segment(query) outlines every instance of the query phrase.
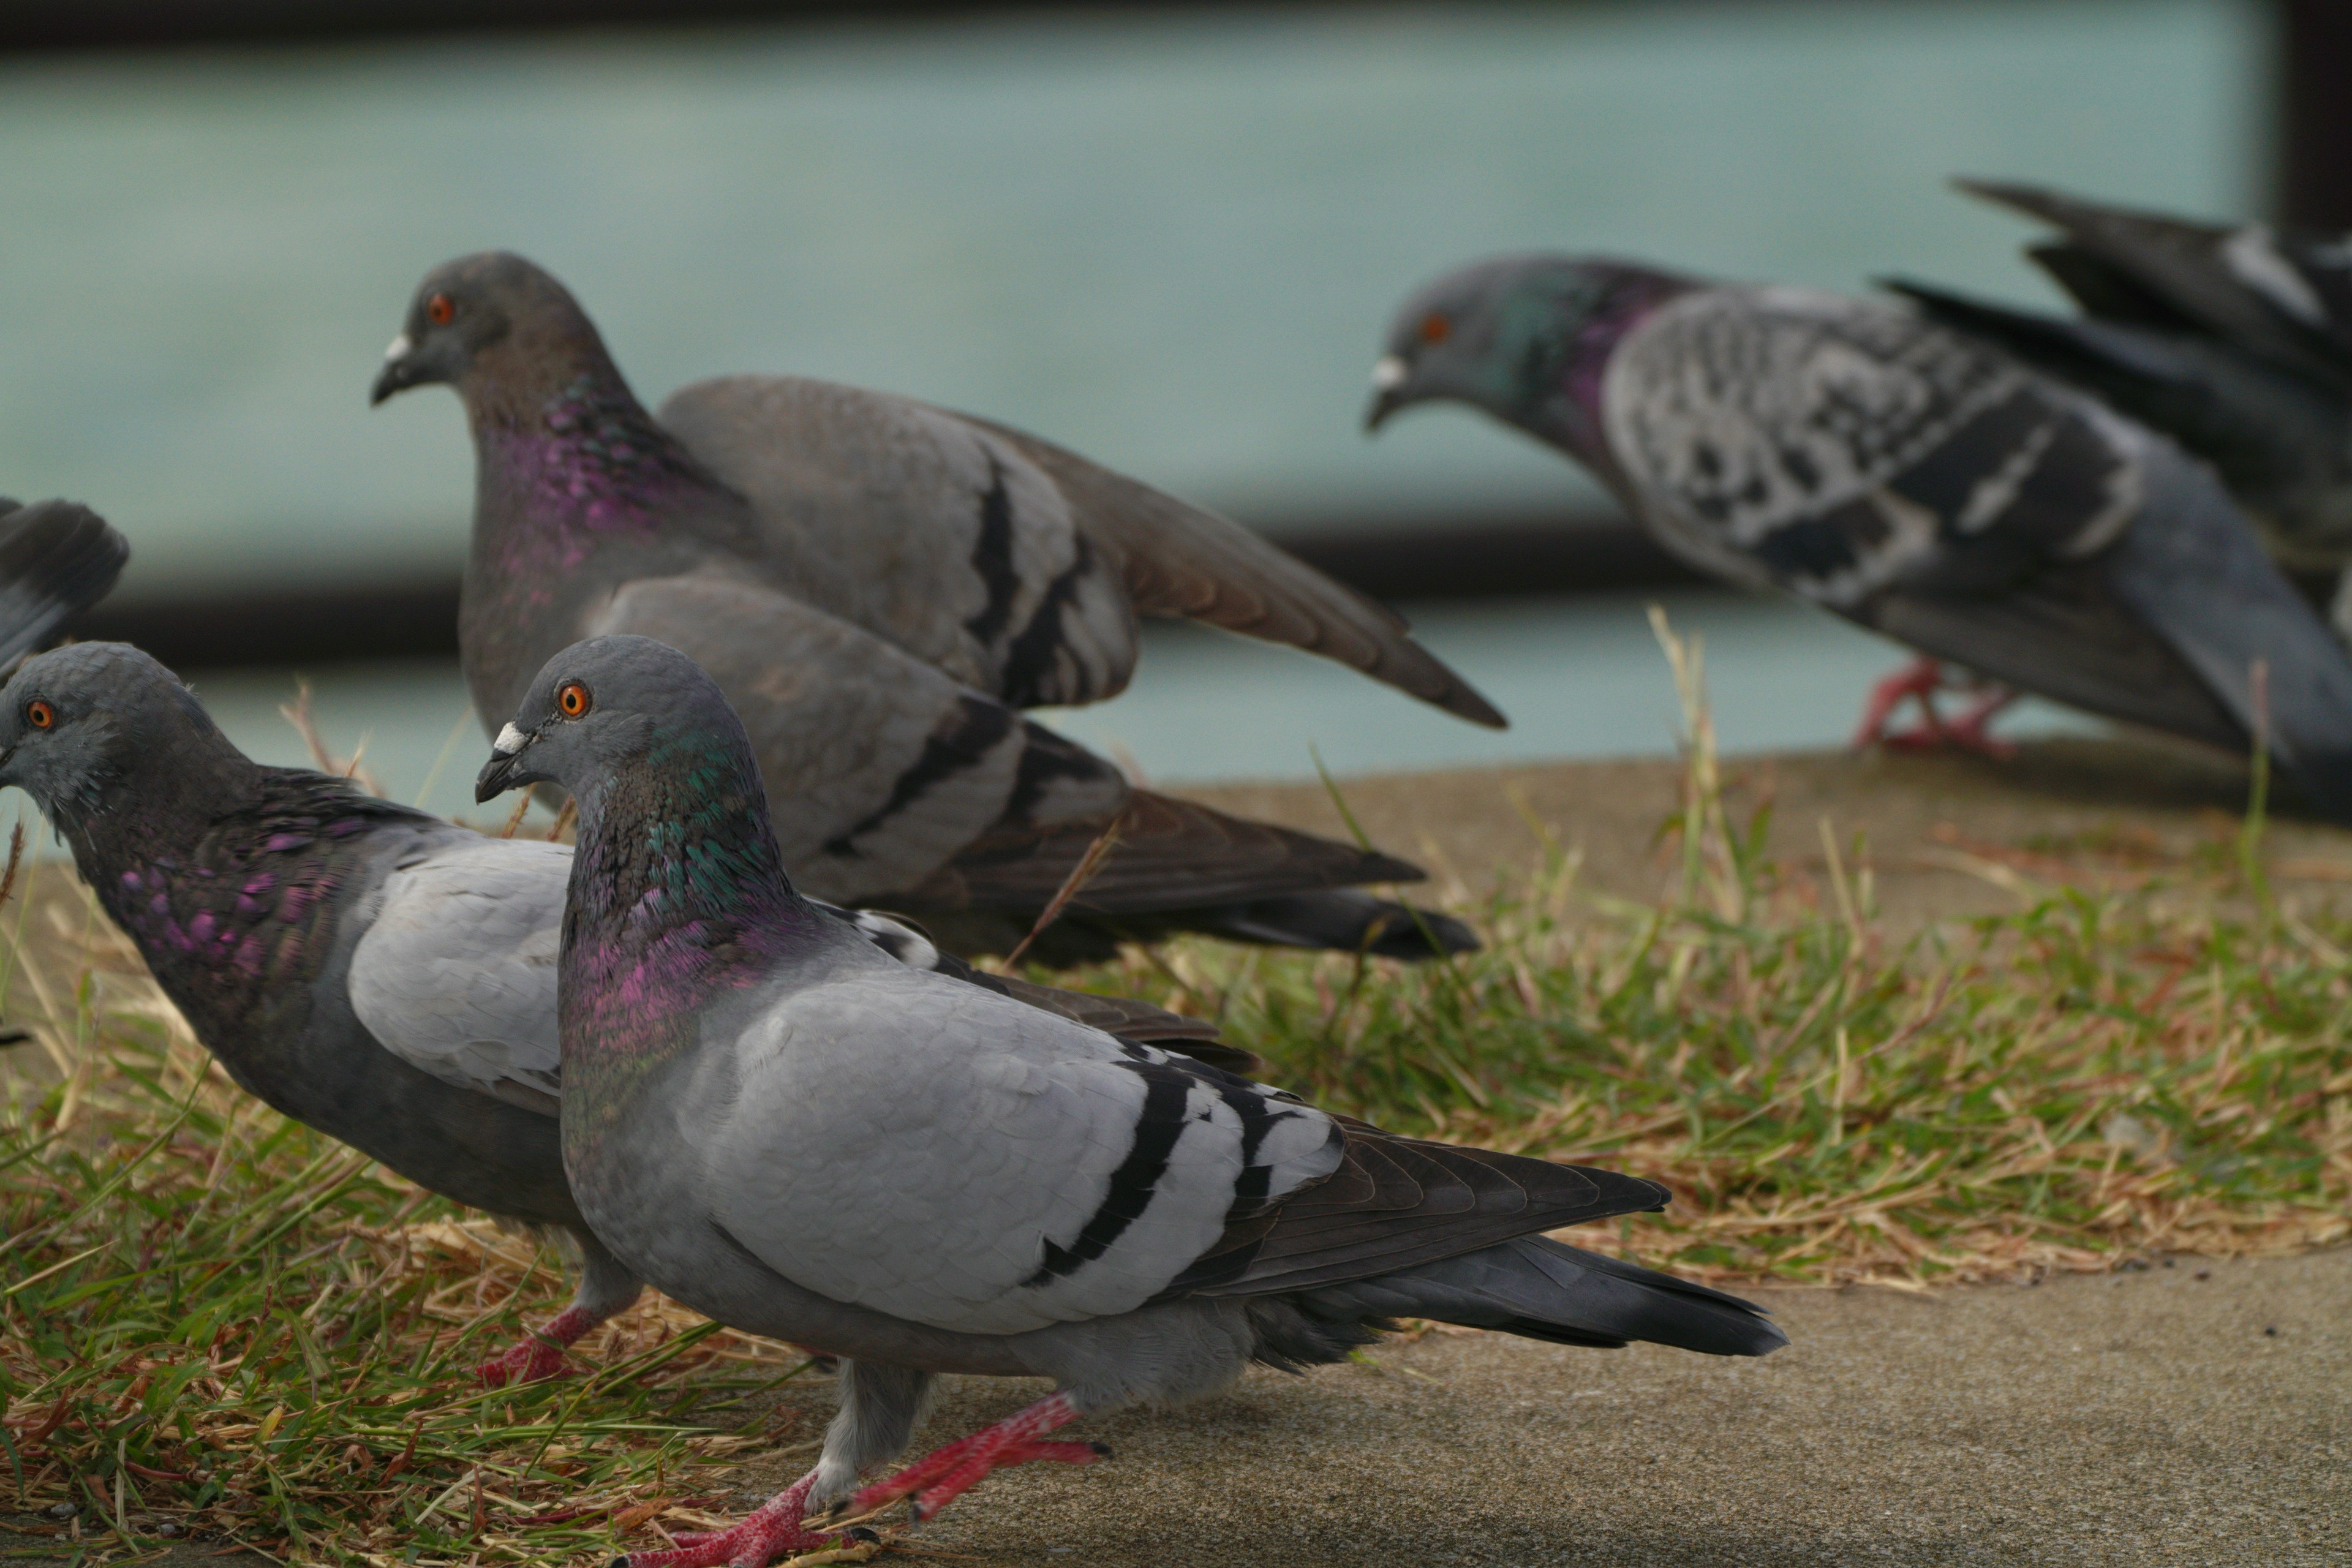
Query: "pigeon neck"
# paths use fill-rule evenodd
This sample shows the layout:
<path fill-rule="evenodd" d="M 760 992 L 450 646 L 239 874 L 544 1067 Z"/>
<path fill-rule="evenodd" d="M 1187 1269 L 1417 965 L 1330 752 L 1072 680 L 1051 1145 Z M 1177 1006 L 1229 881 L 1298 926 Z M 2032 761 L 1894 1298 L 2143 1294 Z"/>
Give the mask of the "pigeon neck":
<path fill-rule="evenodd" d="M 170 794 L 76 817 L 65 826 L 80 870 L 109 913 L 134 942 L 165 991 L 208 1045 L 227 1053 L 258 1008 L 318 974 L 334 939 L 333 896 L 345 881 L 351 857 L 335 851 L 361 839 L 391 808 L 360 795 L 345 781 L 299 770 L 261 768 L 236 755 L 240 768 L 209 770 Z"/>
<path fill-rule="evenodd" d="M 1540 439 L 1558 447 L 1614 484 L 1622 481 L 1606 442 L 1603 405 L 1605 379 L 1613 354 L 1630 333 L 1663 305 L 1696 287 L 1686 279 L 1641 269 L 1625 268 L 1614 278 L 1601 301 L 1577 315 L 1552 359 L 1553 368 L 1530 391 L 1532 395 L 1516 422 Z"/>
<path fill-rule="evenodd" d="M 783 958 L 818 934 L 820 916 L 793 889 L 770 826 L 763 785 L 743 740 L 681 724 L 656 737 L 647 755 L 578 785 L 579 831 L 566 908 L 562 963 L 562 1041 L 567 1063 L 578 1057 L 588 1068 L 578 1086 L 593 1097 L 605 1081 L 594 1064 L 666 1059 L 691 1042 L 677 1026 L 719 993 L 756 985 Z"/>
<path fill-rule="evenodd" d="M 547 570 L 576 566 L 599 540 L 654 535 L 679 509 L 679 502 L 715 489 L 709 476 L 648 414 L 600 351 L 598 361 L 551 381 L 539 396 L 471 410 L 478 460 L 478 549 L 488 548 L 511 568 Z"/>

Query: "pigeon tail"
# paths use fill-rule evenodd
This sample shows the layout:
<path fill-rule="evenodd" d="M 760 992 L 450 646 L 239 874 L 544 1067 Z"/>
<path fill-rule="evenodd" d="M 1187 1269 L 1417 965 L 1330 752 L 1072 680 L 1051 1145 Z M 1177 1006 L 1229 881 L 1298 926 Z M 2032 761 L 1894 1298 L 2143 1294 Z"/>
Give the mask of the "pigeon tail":
<path fill-rule="evenodd" d="M 2352 661 L 2259 547 L 2209 471 L 2161 447 L 2152 457 L 2150 490 L 2163 497 L 2099 563 L 2116 597 L 2135 608 L 2205 683 L 2245 735 L 2264 735 L 2272 754 L 2315 810 L 2338 822 L 2352 822 Z"/>
<path fill-rule="evenodd" d="M 1465 922 L 1437 911 L 1375 897 L 1355 889 L 1309 891 L 1187 912 L 1182 921 L 1188 928 L 1239 942 L 1355 952 L 1403 960 L 1423 960 L 1479 950 L 1480 941 Z"/>
<path fill-rule="evenodd" d="M 1412 1317 L 1493 1330 L 1557 1342 L 1596 1348 L 1618 1348 L 1637 1340 L 1716 1355 L 1763 1356 L 1787 1343 L 1787 1337 L 1760 1308 L 1722 1291 L 1540 1237 L 1525 1237 L 1393 1274 L 1314 1289 L 1294 1298 L 1301 1321 L 1287 1339 L 1267 1343 L 1266 1321 L 1260 1319 L 1261 1360 L 1329 1358 L 1296 1356 L 1317 1332 L 1340 1342 L 1354 1325 Z"/>

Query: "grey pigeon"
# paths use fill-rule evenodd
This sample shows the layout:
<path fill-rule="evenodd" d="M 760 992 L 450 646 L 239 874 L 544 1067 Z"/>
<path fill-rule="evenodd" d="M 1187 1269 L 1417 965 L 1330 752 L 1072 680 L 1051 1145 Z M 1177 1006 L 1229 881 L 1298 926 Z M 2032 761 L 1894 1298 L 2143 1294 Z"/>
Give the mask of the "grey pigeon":
<path fill-rule="evenodd" d="M 2316 809 L 2352 820 L 2352 663 L 2276 568 L 2211 472 L 2158 435 L 1989 344 L 1890 304 L 1780 288 L 1723 286 L 1608 260 L 1528 255 L 1477 263 L 1425 286 L 1402 308 L 1377 371 L 1372 426 L 1411 403 L 1463 400 L 1569 454 L 1601 478 L 1661 542 L 1696 565 L 1736 583 L 1780 588 L 1945 661 L 2073 706 L 2242 752 L 2258 732 Z"/>
<path fill-rule="evenodd" d="M 0 668 L 47 641 L 68 618 L 100 601 L 111 590 L 129 557 L 129 545 L 122 536 L 85 506 L 58 499 L 26 504 L 0 496 Z"/>
<path fill-rule="evenodd" d="M 2027 187 L 1963 181 L 1962 187 L 2057 226 L 2067 237 L 2029 247 L 2029 253 L 2084 309 L 2084 320 L 2008 307 L 1907 279 L 1889 284 L 1937 320 L 1992 341 L 2036 366 L 2084 387 L 2209 461 L 2257 523 L 2274 559 L 2291 570 L 2340 574 L 2352 560 L 2352 240 L 2250 224 L 2227 227 L 2091 204 Z M 2338 592 L 2336 617 L 2340 634 L 2352 628 L 2352 593 Z"/>
<path fill-rule="evenodd" d="M 543 660 L 583 635 L 652 635 L 697 658 L 732 697 L 754 735 L 788 863 L 801 884 L 824 899 L 908 910 L 959 946 L 1003 948 L 1024 934 L 1114 821 L 1118 844 L 1041 954 L 1098 957 L 1111 938 L 1194 929 L 1245 940 L 1420 957 L 1475 944 L 1459 923 L 1348 889 L 1421 877 L 1408 863 L 1132 788 L 1113 765 L 1020 715 L 1024 706 L 1089 702 L 1122 689 L 1134 665 L 1138 616 L 1177 616 L 1321 652 L 1482 723 L 1502 721 L 1481 698 L 1411 639 L 1398 618 L 1239 528 L 1025 435 L 902 398 L 805 380 L 740 377 L 695 384 L 650 416 L 631 393 L 588 317 L 557 280 L 521 257 L 491 252 L 449 262 L 426 276 L 373 390 L 377 401 L 422 383 L 449 383 L 463 398 L 477 451 L 476 521 L 461 607 L 460 650 L 479 714 L 509 712 Z"/>
<path fill-rule="evenodd" d="M 638 1279 L 598 1243 L 567 1189 L 558 1142 L 557 947 L 572 850 L 562 845 L 496 838 L 360 793 L 340 777 L 252 763 L 222 734 L 187 688 L 152 658 L 126 645 L 89 642 L 34 657 L 0 692 L 0 782 L 29 792 L 70 844 L 79 868 L 201 1039 L 241 1087 L 286 1114 L 351 1144 L 425 1187 L 500 1217 L 571 1233 L 583 1263 L 579 1292 L 564 1314 L 482 1372 L 493 1383 L 548 1374 L 562 1363 L 561 1350 L 638 1294 Z M 983 992 L 1245 1068 L 1255 1058 L 1216 1040 L 1213 1027 L 1136 1002 L 1064 992 L 977 972 L 933 949 L 919 931 L 882 915 L 819 912 L 889 963 L 939 971 Z"/>
<path fill-rule="evenodd" d="M 845 1357 L 842 1405 L 812 1472 L 739 1525 L 628 1559 L 635 1568 L 744 1564 L 824 1544 L 812 1516 L 866 1512 L 906 1496 L 927 1516 L 996 1467 L 1034 1459 L 1090 1461 L 1094 1446 L 1044 1440 L 1066 1422 L 1132 1402 L 1173 1403 L 1227 1386 L 1253 1361 L 1288 1369 L 1342 1359 L 1396 1318 L 1413 1315 L 1592 1347 L 1646 1340 L 1717 1354 L 1763 1354 L 1786 1342 L 1756 1309 L 1734 1297 L 1543 1238 L 1544 1230 L 1663 1206 L 1666 1189 L 1634 1177 L 1391 1135 L 1220 1069 L 896 964 L 823 916 L 794 890 L 769 822 L 751 741 L 716 685 L 683 655 L 652 639 L 614 635 L 562 650 L 534 680 L 478 780 L 477 797 L 545 780 L 570 790 L 580 817 L 560 965 L 564 1157 L 583 1212 L 606 1244 L 665 1291 L 718 1321 Z M 1051 1378 L 1055 1392 L 1019 1414 L 861 1491 L 857 1478 L 907 1445 L 932 1380 L 941 1373 Z"/>

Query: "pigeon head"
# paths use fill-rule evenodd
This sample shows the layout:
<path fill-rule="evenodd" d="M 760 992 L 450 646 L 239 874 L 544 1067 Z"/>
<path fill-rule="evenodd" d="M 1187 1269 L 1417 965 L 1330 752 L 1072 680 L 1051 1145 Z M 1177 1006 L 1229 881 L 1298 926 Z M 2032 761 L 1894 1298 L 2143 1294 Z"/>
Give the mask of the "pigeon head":
<path fill-rule="evenodd" d="M 1393 319 L 1384 354 L 1374 367 L 1372 400 L 1365 418 L 1371 431 L 1404 406 L 1436 400 L 1462 401 L 1587 458 L 1581 440 L 1598 400 L 1598 379 L 1617 340 L 1656 304 L 1696 285 L 1664 274 L 1602 259 L 1538 254 L 1492 258 L 1471 264 L 1425 285 L 1407 299 Z"/>
<path fill-rule="evenodd" d="M 508 251 L 486 251 L 447 261 L 429 272 L 417 288 L 401 331 L 393 341 L 372 392 L 373 405 L 418 384 L 447 384 L 477 408 L 492 386 L 530 400 L 584 370 L 612 372 L 611 362 L 593 324 L 562 283 L 531 261 Z"/>
<path fill-rule="evenodd" d="M 477 778 L 476 799 L 484 803 L 507 790 L 535 783 L 552 783 L 573 794 L 585 815 L 613 780 L 650 770 L 678 768 L 717 788 L 740 790 L 747 775 L 751 797 L 765 800 L 749 738 L 715 682 L 692 659 L 667 645 L 645 637 L 620 635 L 591 638 L 568 647 L 547 662 L 493 744 L 493 755 Z"/>
<path fill-rule="evenodd" d="M 28 658 L 0 692 L 0 784 L 23 788 L 58 825 L 70 832 L 115 809 L 131 790 L 192 799 L 204 795 L 207 782 L 241 782 L 255 767 L 227 742 L 187 687 L 154 658 L 127 644 L 95 642 L 71 645 Z"/>

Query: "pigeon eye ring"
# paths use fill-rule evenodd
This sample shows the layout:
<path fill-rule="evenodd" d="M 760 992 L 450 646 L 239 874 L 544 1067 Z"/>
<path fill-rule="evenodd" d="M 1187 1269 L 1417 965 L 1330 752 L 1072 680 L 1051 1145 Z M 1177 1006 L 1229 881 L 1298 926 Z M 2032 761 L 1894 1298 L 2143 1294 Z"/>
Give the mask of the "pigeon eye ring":
<path fill-rule="evenodd" d="M 584 685 L 577 681 L 571 681 L 563 684 L 558 691 L 556 700 L 559 711 L 567 719 L 578 719 L 585 715 L 593 705 L 592 696 Z"/>
<path fill-rule="evenodd" d="M 24 711 L 26 721 L 34 729 L 45 731 L 52 727 L 55 721 L 54 709 L 45 700 L 37 698 L 27 702 Z"/>

